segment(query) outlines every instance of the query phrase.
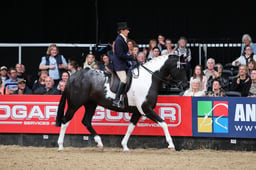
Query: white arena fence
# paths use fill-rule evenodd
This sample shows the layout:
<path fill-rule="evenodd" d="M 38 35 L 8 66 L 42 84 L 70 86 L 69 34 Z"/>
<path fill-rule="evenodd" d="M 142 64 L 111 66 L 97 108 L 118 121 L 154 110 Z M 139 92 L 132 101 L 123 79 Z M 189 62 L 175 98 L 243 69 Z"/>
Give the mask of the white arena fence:
<path fill-rule="evenodd" d="M 242 43 L 188 43 L 188 47 L 189 47 L 194 50 L 196 50 L 197 47 L 198 55 L 198 63 L 202 65 L 203 63 L 204 65 L 203 59 L 206 60 L 208 55 L 208 49 L 211 48 L 226 48 L 224 49 L 231 48 L 241 48 Z M 18 63 L 22 63 L 22 52 L 23 48 L 32 47 L 43 47 L 47 48 L 51 43 L 0 43 L 0 48 L 13 47 L 18 48 L 18 53 L 17 55 L 18 59 Z M 76 47 L 82 48 L 86 48 L 91 52 L 94 50 L 92 49 L 96 47 L 96 44 L 87 44 L 67 43 L 54 43 L 59 47 L 69 47 L 78 48 Z M 138 44 L 139 48 L 147 48 L 148 46 L 148 44 Z M 103 48 L 107 46 L 107 44 L 102 44 L 97 46 L 99 48 Z M 174 46 L 176 45 L 175 43 Z"/>

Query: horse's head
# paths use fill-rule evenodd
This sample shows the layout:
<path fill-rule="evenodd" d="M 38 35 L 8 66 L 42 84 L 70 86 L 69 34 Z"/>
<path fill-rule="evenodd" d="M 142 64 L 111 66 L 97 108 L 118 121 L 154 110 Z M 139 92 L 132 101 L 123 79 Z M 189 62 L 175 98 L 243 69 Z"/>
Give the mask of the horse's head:
<path fill-rule="evenodd" d="M 169 81 L 174 82 L 181 90 L 185 90 L 188 86 L 188 82 L 185 70 L 183 65 L 179 63 L 179 56 L 175 55 L 169 55 L 167 60 L 165 62 L 163 66 L 161 67 L 160 71 L 163 76 L 169 78 Z"/>

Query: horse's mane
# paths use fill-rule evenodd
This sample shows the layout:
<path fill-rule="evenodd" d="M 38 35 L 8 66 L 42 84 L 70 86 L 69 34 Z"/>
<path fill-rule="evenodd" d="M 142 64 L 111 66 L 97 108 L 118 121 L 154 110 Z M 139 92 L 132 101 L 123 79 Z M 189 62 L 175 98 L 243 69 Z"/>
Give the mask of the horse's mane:
<path fill-rule="evenodd" d="M 153 71 L 159 70 L 163 65 L 168 58 L 168 55 L 164 55 L 157 57 L 153 58 L 144 64 L 144 66 Z"/>

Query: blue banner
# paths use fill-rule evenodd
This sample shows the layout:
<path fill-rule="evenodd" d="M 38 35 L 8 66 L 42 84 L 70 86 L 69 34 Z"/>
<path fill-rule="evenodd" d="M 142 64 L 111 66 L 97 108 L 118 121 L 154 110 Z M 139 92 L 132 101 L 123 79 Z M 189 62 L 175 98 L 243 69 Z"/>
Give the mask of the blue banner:
<path fill-rule="evenodd" d="M 192 97 L 192 136 L 209 137 L 216 137 L 239 138 L 256 138 L 256 98 L 236 97 Z"/>

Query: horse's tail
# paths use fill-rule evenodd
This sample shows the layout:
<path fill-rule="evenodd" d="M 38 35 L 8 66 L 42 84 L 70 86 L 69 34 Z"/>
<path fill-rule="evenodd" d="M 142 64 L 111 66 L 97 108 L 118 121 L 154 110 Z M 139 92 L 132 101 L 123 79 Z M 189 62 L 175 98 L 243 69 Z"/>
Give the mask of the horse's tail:
<path fill-rule="evenodd" d="M 64 91 L 61 97 L 58 107 L 57 115 L 56 118 L 56 122 L 55 126 L 60 127 L 62 122 L 62 119 L 64 115 L 66 100 L 66 95 L 65 91 Z"/>

